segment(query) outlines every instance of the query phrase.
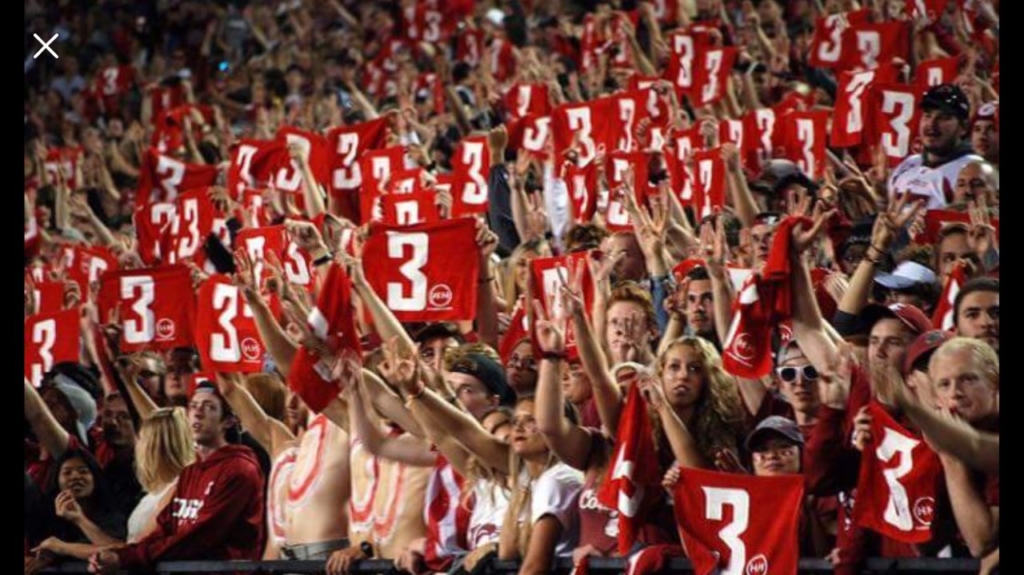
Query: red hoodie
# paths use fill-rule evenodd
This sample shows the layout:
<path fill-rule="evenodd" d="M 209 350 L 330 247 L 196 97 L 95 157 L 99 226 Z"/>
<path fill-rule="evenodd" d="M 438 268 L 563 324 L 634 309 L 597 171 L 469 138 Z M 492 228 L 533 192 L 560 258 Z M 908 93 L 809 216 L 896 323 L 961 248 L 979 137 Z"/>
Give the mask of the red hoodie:
<path fill-rule="evenodd" d="M 173 500 L 159 513 L 157 530 L 137 544 L 130 545 L 117 551 L 122 569 L 134 570 L 147 568 L 160 561 L 189 560 L 259 560 L 264 542 L 264 482 L 257 459 L 249 447 L 230 445 L 217 450 L 207 458 L 185 468 L 179 478 Z"/>

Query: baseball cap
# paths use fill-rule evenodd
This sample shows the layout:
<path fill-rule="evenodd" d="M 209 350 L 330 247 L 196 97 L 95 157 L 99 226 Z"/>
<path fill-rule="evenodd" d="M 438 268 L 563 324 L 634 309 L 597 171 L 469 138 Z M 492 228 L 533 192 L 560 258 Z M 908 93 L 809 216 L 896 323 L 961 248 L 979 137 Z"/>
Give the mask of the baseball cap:
<path fill-rule="evenodd" d="M 915 339 L 906 352 L 904 364 L 903 368 L 904 374 L 908 374 L 914 370 L 915 364 L 924 363 L 926 368 L 932 353 L 947 341 L 953 337 L 950 333 L 940 330 L 933 329 L 923 333 Z"/>
<path fill-rule="evenodd" d="M 925 93 L 921 101 L 920 108 L 923 110 L 935 109 L 949 113 L 963 120 L 967 120 L 970 116 L 970 104 L 965 94 L 962 89 L 955 85 L 949 84 L 942 84 L 931 88 Z"/>
<path fill-rule="evenodd" d="M 899 290 L 907 289 L 919 284 L 929 284 L 937 282 L 937 275 L 928 267 L 913 261 L 905 261 L 898 265 L 892 273 L 881 272 L 876 275 L 874 281 L 882 286 L 890 289 Z"/>
<path fill-rule="evenodd" d="M 995 122 L 997 131 L 998 130 L 999 118 L 999 101 L 993 101 L 981 105 L 975 113 L 971 121 L 972 124 L 980 120 L 986 120 Z"/>
<path fill-rule="evenodd" d="M 792 420 L 788 418 L 776 415 L 768 417 L 761 421 L 753 431 L 748 436 L 745 444 L 748 451 L 753 451 L 753 446 L 770 435 L 780 436 L 791 441 L 797 445 L 803 446 L 805 442 L 798 425 Z"/>
<path fill-rule="evenodd" d="M 430 340 L 440 338 L 454 338 L 463 344 L 466 340 L 456 324 L 451 322 L 437 322 L 423 325 L 416 329 L 411 329 L 413 341 L 417 343 L 423 343 Z"/>
<path fill-rule="evenodd" d="M 931 320 L 917 307 L 909 304 L 895 303 L 888 306 L 880 304 L 870 304 L 861 311 L 861 321 L 868 332 L 881 318 L 897 318 L 916 334 L 924 333 L 932 329 Z"/>
<path fill-rule="evenodd" d="M 70 377 L 64 374 L 56 373 L 50 381 L 51 386 L 61 392 L 75 413 L 76 418 L 75 422 L 79 437 L 84 443 L 88 440 L 88 430 L 92 428 L 97 416 L 97 404 L 93 397 Z"/>
<path fill-rule="evenodd" d="M 753 185 L 771 189 L 773 194 L 777 194 L 787 186 L 796 183 L 812 191 L 816 190 L 817 186 L 799 168 L 796 163 L 786 159 L 773 159 L 768 161 Z"/>
<path fill-rule="evenodd" d="M 450 370 L 454 373 L 461 373 L 475 377 L 487 388 L 490 393 L 499 397 L 499 404 L 507 406 L 515 405 L 516 398 L 516 392 L 508 385 L 505 370 L 500 364 L 484 354 L 476 353 L 471 353 L 454 362 Z"/>
<path fill-rule="evenodd" d="M 505 16 L 504 12 L 502 10 L 495 8 L 490 8 L 486 13 L 486 19 L 496 26 L 502 26 Z"/>

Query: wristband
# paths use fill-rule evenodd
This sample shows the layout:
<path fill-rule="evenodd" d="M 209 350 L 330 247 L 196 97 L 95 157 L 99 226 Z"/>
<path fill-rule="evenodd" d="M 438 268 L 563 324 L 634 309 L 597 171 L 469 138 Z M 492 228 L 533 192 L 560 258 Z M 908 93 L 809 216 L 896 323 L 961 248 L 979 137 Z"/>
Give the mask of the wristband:
<path fill-rule="evenodd" d="M 491 277 L 483 278 L 478 279 L 478 284 L 482 284 L 494 281 L 495 278 L 492 275 Z"/>
<path fill-rule="evenodd" d="M 567 360 L 567 353 L 563 352 L 544 352 L 540 355 L 542 360 L 558 361 L 563 361 Z"/>
<path fill-rule="evenodd" d="M 330 263 L 333 259 L 333 255 L 329 252 L 328 252 L 318 258 L 316 258 L 313 262 L 314 267 L 318 267 L 327 263 Z"/>

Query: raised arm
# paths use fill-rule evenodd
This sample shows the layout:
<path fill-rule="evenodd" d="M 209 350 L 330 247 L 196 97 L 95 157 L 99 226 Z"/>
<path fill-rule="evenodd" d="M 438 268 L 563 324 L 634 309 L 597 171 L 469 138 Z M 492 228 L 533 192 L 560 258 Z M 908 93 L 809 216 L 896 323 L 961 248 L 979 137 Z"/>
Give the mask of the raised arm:
<path fill-rule="evenodd" d="M 563 318 L 548 319 L 539 301 L 533 301 L 539 345 L 543 353 L 539 367 L 536 397 L 537 422 L 538 428 L 552 452 L 561 460 L 572 467 L 583 471 L 587 470 L 594 437 L 566 418 L 564 408 L 565 402 L 562 389 L 561 377 L 565 364 L 564 322 Z"/>
<path fill-rule="evenodd" d="M 665 398 L 661 383 L 651 375 L 642 375 L 637 382 L 648 403 L 654 407 L 662 423 L 663 429 L 672 449 L 673 454 L 681 466 L 692 468 L 710 468 L 707 461 L 701 453 L 693 436 Z"/>
<path fill-rule="evenodd" d="M 59 424 L 45 404 L 38 392 L 26 378 L 24 382 L 24 409 L 25 417 L 28 421 L 33 432 L 47 452 L 53 458 L 59 458 L 64 454 L 68 447 L 70 440 L 70 436 Z"/>
<path fill-rule="evenodd" d="M 577 304 L 573 306 L 571 313 L 578 352 L 585 371 L 592 384 L 592 392 L 597 410 L 602 421 L 602 431 L 610 437 L 617 431 L 622 405 L 622 394 L 609 371 L 606 358 L 600 348 L 584 311 L 584 305 Z M 574 297 L 579 298 L 583 287 L 578 283 L 583 275 L 577 271 L 574 277 L 575 292 Z"/>
<path fill-rule="evenodd" d="M 273 458 L 289 442 L 293 442 L 296 438 L 283 422 L 269 416 L 246 389 L 241 385 L 241 376 L 236 373 L 216 373 L 218 389 L 240 421 L 243 427 Z"/>

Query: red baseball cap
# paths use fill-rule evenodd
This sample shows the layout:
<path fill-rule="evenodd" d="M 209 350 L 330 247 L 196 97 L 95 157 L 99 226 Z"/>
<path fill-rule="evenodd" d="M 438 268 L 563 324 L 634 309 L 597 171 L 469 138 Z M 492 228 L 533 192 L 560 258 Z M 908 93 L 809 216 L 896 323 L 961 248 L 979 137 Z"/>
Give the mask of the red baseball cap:
<path fill-rule="evenodd" d="M 861 316 L 863 324 L 868 332 L 880 319 L 889 318 L 897 318 L 913 331 L 916 336 L 932 329 L 932 323 L 925 313 L 917 307 L 909 304 L 895 303 L 887 306 L 880 304 L 871 304 L 862 309 Z"/>
<path fill-rule="evenodd" d="M 915 364 L 922 360 L 927 360 L 935 350 L 953 337 L 949 332 L 933 329 L 920 334 L 909 347 L 906 353 L 903 369 L 905 375 L 911 373 L 914 369 Z"/>

